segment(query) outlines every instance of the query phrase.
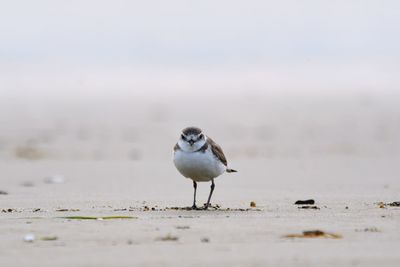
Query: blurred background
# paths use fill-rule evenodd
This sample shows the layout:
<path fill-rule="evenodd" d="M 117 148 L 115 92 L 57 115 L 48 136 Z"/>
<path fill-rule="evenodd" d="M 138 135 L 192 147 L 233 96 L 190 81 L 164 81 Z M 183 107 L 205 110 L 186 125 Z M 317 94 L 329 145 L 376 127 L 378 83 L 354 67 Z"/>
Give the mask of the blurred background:
<path fill-rule="evenodd" d="M 399 208 L 400 176 L 400 0 L 213 0 L 141 0 L 0 0 L 0 258 L 3 266 L 136 266 L 204 266 L 214 263 L 222 266 L 317 266 L 400 266 L 398 255 L 393 248 L 399 248 L 400 232 Z M 196 125 L 223 147 L 230 167 L 239 171 L 216 179 L 216 189 L 211 202 L 222 207 L 215 211 L 185 211 L 176 207 L 192 206 L 193 183 L 178 173 L 172 162 L 173 148 L 183 128 Z M 315 229 L 320 240 L 288 240 L 284 235 L 300 233 Z M 201 183 L 197 192 L 198 207 L 207 200 L 210 183 Z M 100 216 L 134 216 L 135 220 L 104 220 Z M 315 206 L 296 206 L 296 200 L 315 199 Z M 95 216 L 98 220 L 83 221 L 61 216 Z M 343 236 L 342 240 L 329 240 L 324 237 L 338 235 Z"/>
<path fill-rule="evenodd" d="M 237 163 L 244 159 L 319 158 L 344 157 L 395 158 L 400 154 L 400 51 L 400 2 L 392 1 L 172 1 L 22 1 L 3 1 L 0 10 L 0 160 L 12 161 L 70 160 L 75 161 L 107 160 L 152 161 L 170 161 L 173 147 L 182 128 L 192 125 L 201 127 L 223 147 L 230 161 Z"/>

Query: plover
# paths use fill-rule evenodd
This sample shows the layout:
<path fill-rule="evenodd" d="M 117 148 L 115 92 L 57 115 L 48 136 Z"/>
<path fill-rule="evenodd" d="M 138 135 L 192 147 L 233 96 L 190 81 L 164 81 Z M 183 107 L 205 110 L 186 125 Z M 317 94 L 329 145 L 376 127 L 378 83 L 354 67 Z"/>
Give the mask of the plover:
<path fill-rule="evenodd" d="M 185 177 L 193 180 L 194 194 L 193 209 L 197 209 L 196 204 L 196 198 L 197 182 L 206 182 L 211 181 L 211 188 L 205 209 L 209 207 L 210 202 L 215 186 L 214 179 L 225 172 L 231 173 L 237 171 L 227 167 L 227 161 L 221 147 L 209 137 L 202 133 L 202 129 L 195 127 L 188 127 L 183 129 L 180 137 L 174 148 L 174 163 L 179 172 Z"/>

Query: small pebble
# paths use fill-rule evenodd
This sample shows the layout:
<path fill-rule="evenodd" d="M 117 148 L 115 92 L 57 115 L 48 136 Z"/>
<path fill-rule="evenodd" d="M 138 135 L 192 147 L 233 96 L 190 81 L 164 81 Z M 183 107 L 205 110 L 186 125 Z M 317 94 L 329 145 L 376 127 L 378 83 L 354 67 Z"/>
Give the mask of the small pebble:
<path fill-rule="evenodd" d="M 177 226 L 174 228 L 182 230 L 189 229 L 190 229 L 190 226 Z"/>
<path fill-rule="evenodd" d="M 30 243 L 34 242 L 35 238 L 35 235 L 31 234 L 28 234 L 24 236 L 24 241 Z"/>
<path fill-rule="evenodd" d="M 359 232 L 380 232 L 380 230 L 378 228 L 374 227 L 370 227 L 368 228 L 361 229 L 357 229 L 354 231 Z"/>
<path fill-rule="evenodd" d="M 34 183 L 30 181 L 26 181 L 20 184 L 23 186 L 26 187 L 33 187 L 34 185 Z"/>
<path fill-rule="evenodd" d="M 44 182 L 48 184 L 61 184 L 65 182 L 65 180 L 64 176 L 60 175 L 51 175 L 53 176 L 49 176 L 44 178 Z"/>
<path fill-rule="evenodd" d="M 250 203 L 250 207 L 254 208 L 255 206 L 256 208 L 256 202 L 252 201 Z"/>
<path fill-rule="evenodd" d="M 17 210 L 10 208 L 6 209 L 2 209 L 1 211 L 5 213 L 10 212 L 14 212 Z"/>
<path fill-rule="evenodd" d="M 162 241 L 177 241 L 180 239 L 176 236 L 172 236 L 171 234 L 170 234 L 166 235 L 167 236 L 157 238 L 157 240 Z"/>
<path fill-rule="evenodd" d="M 40 238 L 40 240 L 47 241 L 54 241 L 58 239 L 58 237 L 56 236 L 44 236 Z"/>

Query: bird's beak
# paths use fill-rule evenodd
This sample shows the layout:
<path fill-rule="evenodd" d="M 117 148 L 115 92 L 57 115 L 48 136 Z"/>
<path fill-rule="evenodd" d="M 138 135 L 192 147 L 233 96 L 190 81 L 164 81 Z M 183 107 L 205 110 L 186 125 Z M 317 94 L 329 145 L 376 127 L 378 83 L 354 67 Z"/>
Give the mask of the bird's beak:
<path fill-rule="evenodd" d="M 195 141 L 191 139 L 188 141 L 191 146 L 195 143 Z"/>

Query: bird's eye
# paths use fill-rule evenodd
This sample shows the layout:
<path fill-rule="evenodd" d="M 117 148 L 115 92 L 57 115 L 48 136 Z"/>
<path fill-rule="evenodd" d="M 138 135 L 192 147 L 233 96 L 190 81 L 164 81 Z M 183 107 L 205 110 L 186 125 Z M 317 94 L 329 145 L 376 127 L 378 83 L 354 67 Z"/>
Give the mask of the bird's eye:
<path fill-rule="evenodd" d="M 200 136 L 199 134 L 199 139 L 203 139 L 204 135 L 202 133 Z"/>
<path fill-rule="evenodd" d="M 185 136 L 182 134 L 181 135 L 181 139 L 186 140 Z"/>

